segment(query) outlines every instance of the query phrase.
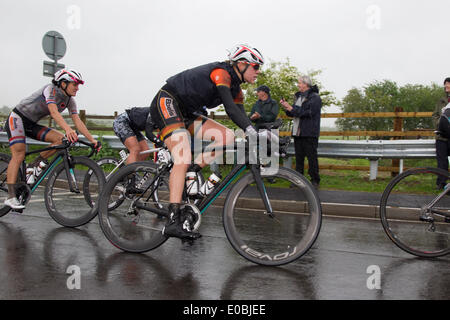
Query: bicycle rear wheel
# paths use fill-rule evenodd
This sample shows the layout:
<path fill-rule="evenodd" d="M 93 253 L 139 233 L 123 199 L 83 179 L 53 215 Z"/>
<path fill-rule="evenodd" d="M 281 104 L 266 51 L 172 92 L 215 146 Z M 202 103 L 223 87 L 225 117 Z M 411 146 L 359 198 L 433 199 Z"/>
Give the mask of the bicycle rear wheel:
<path fill-rule="evenodd" d="M 162 200 L 168 198 L 168 184 L 159 182 L 154 178 L 157 171 L 157 166 L 150 162 L 137 162 L 121 168 L 116 174 L 115 173 L 107 183 L 101 196 L 99 204 L 99 219 L 101 228 L 107 239 L 115 246 L 124 251 L 137 253 L 144 252 L 157 248 L 167 240 L 167 237 L 162 234 L 162 230 L 166 223 L 167 218 L 146 210 L 137 208 L 135 204 L 139 204 L 154 208 L 164 208 L 169 204 Z M 108 205 L 116 200 L 117 198 L 123 198 L 119 206 L 112 208 Z M 156 189 L 159 197 L 157 202 L 154 198 L 155 193 Z"/>
<path fill-rule="evenodd" d="M 450 191 L 439 200 L 428 210 L 425 208 L 444 190 L 438 190 L 436 186 L 437 177 L 441 177 L 444 181 L 450 179 L 450 176 L 448 172 L 435 168 L 415 168 L 406 171 L 399 175 L 390 182 L 384 191 L 380 203 L 380 216 L 383 227 L 386 233 L 393 242 L 401 249 L 411 254 L 422 257 L 438 257 L 449 253 L 449 249 L 450 223 L 446 222 L 445 218 L 434 213 L 435 210 L 450 213 Z M 435 222 L 429 222 L 421 221 L 420 216 L 428 212 Z"/>
<path fill-rule="evenodd" d="M 308 180 L 297 172 L 286 168 L 279 168 L 275 175 L 266 175 L 262 173 L 263 182 L 273 211 L 273 217 L 266 214 L 266 210 L 255 184 L 253 174 L 248 172 L 231 189 L 225 203 L 223 214 L 223 221 L 226 234 L 234 249 L 246 259 L 257 264 L 275 266 L 289 263 L 301 257 L 311 248 L 318 236 L 321 226 L 321 206 L 317 193 Z"/>
<path fill-rule="evenodd" d="M 66 172 L 64 162 L 61 163 L 51 171 L 47 183 L 45 190 L 45 203 L 50 216 L 58 223 L 67 227 L 77 227 L 85 224 L 92 220 L 96 215 L 98 210 L 94 203 L 98 203 L 98 197 L 104 186 L 105 182 L 104 174 L 95 161 L 85 157 L 72 157 L 73 167 L 69 176 Z M 69 179 L 73 180 L 72 173 L 75 179 L 77 191 L 70 189 Z"/>

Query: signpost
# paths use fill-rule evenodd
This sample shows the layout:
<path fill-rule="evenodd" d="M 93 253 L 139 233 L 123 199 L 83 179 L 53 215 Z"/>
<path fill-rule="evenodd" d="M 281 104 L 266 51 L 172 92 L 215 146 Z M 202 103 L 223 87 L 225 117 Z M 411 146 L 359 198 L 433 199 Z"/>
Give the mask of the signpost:
<path fill-rule="evenodd" d="M 58 61 L 65 55 L 67 47 L 63 36 L 59 32 L 53 31 L 48 31 L 44 36 L 42 40 L 42 47 L 45 53 L 53 62 L 45 61 L 43 63 L 43 76 L 53 77 L 55 72 L 65 67 L 65 64 L 59 64 Z"/>

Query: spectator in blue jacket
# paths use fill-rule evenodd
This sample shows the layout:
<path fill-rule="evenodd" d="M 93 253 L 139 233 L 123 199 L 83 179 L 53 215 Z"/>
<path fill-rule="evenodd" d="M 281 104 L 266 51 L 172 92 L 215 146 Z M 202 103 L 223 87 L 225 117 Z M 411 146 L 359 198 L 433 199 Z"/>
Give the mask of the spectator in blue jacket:
<path fill-rule="evenodd" d="M 320 180 L 317 149 L 318 149 L 318 141 L 320 133 L 320 125 L 322 101 L 319 95 L 319 91 L 317 86 L 312 84 L 311 78 L 308 76 L 299 77 L 298 86 L 299 91 L 295 94 L 293 106 L 281 98 L 280 103 L 288 116 L 293 117 L 293 125 L 292 136 L 294 137 L 296 161 L 296 170 L 303 175 L 304 169 L 304 157 L 308 159 L 309 168 L 308 172 L 311 178 L 312 184 L 319 189 Z"/>

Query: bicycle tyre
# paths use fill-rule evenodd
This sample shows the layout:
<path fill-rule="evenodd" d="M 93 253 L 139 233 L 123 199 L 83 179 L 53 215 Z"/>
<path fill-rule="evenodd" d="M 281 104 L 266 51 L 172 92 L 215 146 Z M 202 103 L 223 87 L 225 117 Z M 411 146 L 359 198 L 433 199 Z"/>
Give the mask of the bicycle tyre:
<path fill-rule="evenodd" d="M 118 168 L 120 161 L 117 159 L 113 157 L 105 157 L 98 160 L 96 162 L 102 170 L 102 173 L 103 171 L 105 177 L 105 181 L 109 181 L 107 180 L 117 171 L 108 173 L 105 170 L 105 168 L 109 168 L 114 165 L 114 171 Z M 111 203 L 110 204 L 110 209 L 113 209 L 119 206 L 123 200 L 123 199 L 118 198 L 115 202 Z M 92 207 L 96 204 L 95 203 L 91 198 L 89 192 L 84 192 L 84 194 L 88 203 L 91 203 Z M 84 187 L 88 187 L 90 182 L 90 178 L 92 173 L 88 172 L 86 176 Z"/>
<path fill-rule="evenodd" d="M 145 210 L 136 209 L 130 213 L 130 209 L 135 199 L 128 195 L 120 206 L 112 210 L 108 207 L 114 193 L 122 194 L 121 188 L 126 188 L 123 181 L 129 181 L 131 176 L 138 176 L 147 174 L 152 176 L 157 173 L 157 167 L 154 163 L 147 161 L 133 163 L 119 169 L 106 184 L 99 201 L 99 220 L 101 229 L 108 240 L 116 247 L 127 252 L 140 253 L 149 251 L 155 249 L 164 243 L 169 237 L 162 235 L 162 229 L 166 223 L 166 218 Z M 152 178 L 146 180 L 150 184 Z M 146 199 L 146 196 L 141 197 Z"/>
<path fill-rule="evenodd" d="M 77 194 L 70 191 L 68 187 L 67 176 L 65 170 L 64 161 L 54 168 L 49 175 L 45 190 L 45 204 L 50 216 L 59 224 L 66 227 L 79 227 L 91 221 L 97 214 L 98 210 L 98 206 L 93 205 L 92 199 L 98 200 L 98 196 L 104 188 L 105 182 L 104 174 L 95 161 L 86 157 L 72 157 L 73 164 L 75 169 L 74 172 L 75 176 L 78 175 L 77 182 L 79 190 L 82 190 L 83 195 L 77 196 Z M 91 192 L 95 194 L 97 199 L 91 195 L 86 197 L 86 192 Z M 96 184 L 92 183 L 92 179 L 95 175 Z M 89 179 L 86 178 L 88 171 L 90 175 Z M 67 207 L 67 213 L 62 211 Z M 63 195 L 63 199 L 58 196 Z M 71 204 L 76 201 L 75 205 Z"/>
<path fill-rule="evenodd" d="M 223 222 L 226 235 L 232 246 L 242 257 L 256 264 L 271 266 L 277 266 L 289 263 L 301 257 L 313 246 L 320 232 L 322 217 L 321 205 L 317 192 L 306 178 L 293 170 L 283 167 L 278 169 L 277 173 L 272 175 L 261 174 L 270 201 L 275 215 L 275 219 L 265 214 L 265 208 L 255 186 L 250 186 L 255 182 L 252 172 L 246 174 L 235 183 L 226 198 L 223 213 Z M 238 208 L 240 203 L 248 203 L 253 201 L 252 209 Z M 278 188 L 270 187 L 274 179 L 286 188 Z"/>
<path fill-rule="evenodd" d="M 114 157 L 104 157 L 96 161 L 104 173 L 105 175 L 105 179 L 106 181 L 110 178 L 104 168 L 109 168 L 107 167 L 112 166 L 117 167 L 121 161 Z"/>
<path fill-rule="evenodd" d="M 450 179 L 450 174 L 446 171 L 437 168 L 427 167 L 421 168 L 413 168 L 402 173 L 390 181 L 383 193 L 380 202 L 380 217 L 383 228 L 391 241 L 399 248 L 413 255 L 426 258 L 432 258 L 445 255 L 449 253 L 450 223 L 446 222 L 444 218 L 436 216 L 433 224 L 420 220 L 420 216 L 426 203 L 430 203 L 441 191 L 437 190 L 436 185 L 436 180 L 439 175 L 445 179 Z M 444 195 L 432 208 L 442 210 L 449 212 L 450 204 L 450 196 Z M 420 188 L 420 190 L 414 190 Z"/>
<path fill-rule="evenodd" d="M 7 170 L 9 163 L 11 159 L 11 156 L 7 154 L 0 153 L 0 209 L 0 217 L 1 217 L 5 215 L 11 211 L 11 207 L 4 205 L 4 201 L 8 198 L 8 190 L 6 181 L 7 177 Z M 18 174 L 18 181 L 22 181 L 22 171 L 23 170 L 19 169 Z"/>

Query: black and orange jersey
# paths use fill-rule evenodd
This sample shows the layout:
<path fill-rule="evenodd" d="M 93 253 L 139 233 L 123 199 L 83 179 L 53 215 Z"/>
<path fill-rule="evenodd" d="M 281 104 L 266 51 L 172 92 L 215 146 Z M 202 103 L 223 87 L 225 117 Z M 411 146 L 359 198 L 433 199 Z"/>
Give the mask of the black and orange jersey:
<path fill-rule="evenodd" d="M 243 95 L 240 86 L 241 82 L 229 63 L 223 62 L 214 62 L 184 71 L 168 79 L 167 82 L 173 94 L 178 98 L 182 111 L 189 114 L 195 111 L 199 111 L 204 105 L 208 108 L 214 108 L 223 103 L 217 90 L 216 86 L 227 86 L 230 90 L 233 98 L 238 103 L 242 104 L 242 99 L 237 98 Z"/>
<path fill-rule="evenodd" d="M 215 62 L 190 69 L 184 71 L 168 79 L 164 88 L 174 96 L 184 117 L 190 118 L 194 112 L 200 112 L 204 106 L 209 109 L 223 104 L 227 113 L 237 125 L 244 129 L 251 123 L 243 110 L 243 103 L 244 97 L 240 85 L 242 82 L 236 73 L 233 69 L 232 65 L 227 62 Z M 227 93 L 225 96 L 231 98 L 224 102 L 224 92 L 223 87 Z"/>
<path fill-rule="evenodd" d="M 215 69 L 211 72 L 210 77 L 211 81 L 217 86 L 225 86 L 229 88 L 231 88 L 232 82 L 231 76 L 230 76 L 229 72 L 223 69 L 219 68 L 218 68 L 216 69 Z M 243 105 L 244 101 L 244 97 L 241 89 L 237 95 L 237 96 L 233 97 L 234 99 L 234 103 Z"/>

